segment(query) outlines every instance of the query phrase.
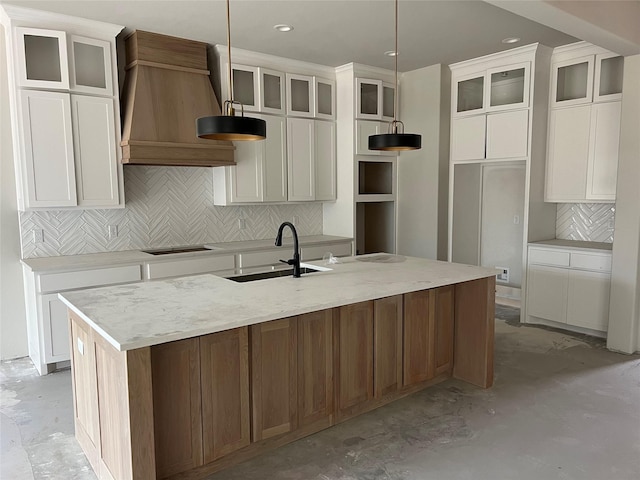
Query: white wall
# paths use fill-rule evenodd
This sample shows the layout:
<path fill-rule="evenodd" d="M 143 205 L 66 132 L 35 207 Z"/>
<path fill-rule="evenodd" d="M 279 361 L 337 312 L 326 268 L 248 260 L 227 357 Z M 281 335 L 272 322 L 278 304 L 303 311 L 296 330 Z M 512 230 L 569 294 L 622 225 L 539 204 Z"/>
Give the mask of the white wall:
<path fill-rule="evenodd" d="M 441 94 L 442 70 L 448 67 L 440 65 L 434 65 L 425 68 L 403 73 L 400 83 L 400 119 L 405 123 L 405 132 L 422 134 L 422 148 L 416 151 L 402 152 L 398 158 L 397 223 L 397 253 L 407 255 L 434 259 L 438 258 L 438 234 L 442 227 L 446 230 L 446 219 L 443 227 L 439 225 L 439 208 L 442 204 L 439 200 L 440 188 L 446 188 L 447 183 L 439 182 L 440 175 L 441 143 L 440 135 L 442 98 Z"/>
<path fill-rule="evenodd" d="M 640 115 L 640 54 L 625 58 L 618 171 L 616 202 L 616 213 L 613 254 L 608 339 L 606 344 L 610 349 L 628 353 L 640 350 L 640 188 L 640 137 L 639 133 Z"/>
<path fill-rule="evenodd" d="M 0 359 L 4 360 L 28 355 L 22 274 L 20 259 L 20 240 L 12 146 L 7 78 L 7 66 L 4 30 L 0 25 Z"/>

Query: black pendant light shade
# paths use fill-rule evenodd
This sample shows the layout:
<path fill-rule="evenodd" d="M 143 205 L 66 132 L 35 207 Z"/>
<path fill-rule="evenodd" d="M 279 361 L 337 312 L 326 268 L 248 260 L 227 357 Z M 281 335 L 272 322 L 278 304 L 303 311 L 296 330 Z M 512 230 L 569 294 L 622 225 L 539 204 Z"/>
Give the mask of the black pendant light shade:
<path fill-rule="evenodd" d="M 223 105 L 223 114 L 216 116 L 199 117 L 196 121 L 196 133 L 199 138 L 214 140 L 237 141 L 251 141 L 262 140 L 266 138 L 266 122 L 261 119 L 244 116 L 243 104 L 233 99 L 233 91 L 231 49 L 230 18 L 230 1 L 226 0 L 227 42 L 227 50 L 228 56 L 227 60 L 228 86 L 229 100 L 226 100 Z M 234 105 L 240 105 L 240 115 L 236 117 Z"/>
<path fill-rule="evenodd" d="M 396 93 L 394 101 L 394 120 L 389 123 L 389 132 L 385 134 L 370 135 L 368 139 L 368 150 L 387 151 L 403 151 L 416 150 L 421 148 L 421 135 L 404 133 L 404 124 L 396 118 L 398 108 L 399 87 L 397 78 L 398 72 L 398 0 L 395 0 L 395 79 Z"/>
<path fill-rule="evenodd" d="M 266 138 L 266 122 L 261 119 L 241 116 L 221 115 L 219 116 L 211 116 L 198 118 L 196 123 L 197 137 L 212 140 L 249 141 L 261 140 Z"/>

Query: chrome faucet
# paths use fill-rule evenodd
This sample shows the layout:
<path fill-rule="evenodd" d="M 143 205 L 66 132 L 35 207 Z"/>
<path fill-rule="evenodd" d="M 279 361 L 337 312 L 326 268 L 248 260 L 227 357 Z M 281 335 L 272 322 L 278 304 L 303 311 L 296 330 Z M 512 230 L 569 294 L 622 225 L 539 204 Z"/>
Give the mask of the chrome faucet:
<path fill-rule="evenodd" d="M 300 269 L 300 254 L 298 238 L 297 232 L 294 225 L 289 222 L 283 222 L 279 227 L 275 242 L 275 246 L 282 246 L 282 235 L 284 227 L 286 226 L 290 227 L 293 235 L 294 245 L 294 255 L 292 259 L 286 260 L 279 260 L 282 262 L 293 266 L 293 277 L 299 278 L 301 276 Z"/>

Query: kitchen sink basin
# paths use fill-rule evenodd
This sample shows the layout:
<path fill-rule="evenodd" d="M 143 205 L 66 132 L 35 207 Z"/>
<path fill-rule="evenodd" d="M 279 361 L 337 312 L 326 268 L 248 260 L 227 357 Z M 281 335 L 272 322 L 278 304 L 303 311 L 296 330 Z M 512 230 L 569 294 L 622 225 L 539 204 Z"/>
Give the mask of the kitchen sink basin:
<path fill-rule="evenodd" d="M 237 275 L 230 277 L 226 277 L 230 280 L 241 283 L 254 281 L 280 277 L 291 276 L 293 275 L 293 268 L 289 269 L 286 269 L 263 272 L 248 274 Z M 306 267 L 300 267 L 301 274 L 315 273 L 323 270 Z"/>

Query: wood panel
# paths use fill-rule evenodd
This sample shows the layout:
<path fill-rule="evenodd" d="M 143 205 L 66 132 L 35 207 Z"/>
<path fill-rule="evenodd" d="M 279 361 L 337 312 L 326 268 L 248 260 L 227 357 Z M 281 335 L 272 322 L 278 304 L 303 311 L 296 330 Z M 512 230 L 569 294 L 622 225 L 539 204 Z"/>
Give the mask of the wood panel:
<path fill-rule="evenodd" d="M 329 309 L 300 316 L 298 320 L 298 387 L 299 391 L 298 420 L 298 427 L 310 424 L 322 419 L 328 419 L 329 424 L 333 415 L 333 340 L 332 327 L 333 319 L 332 310 Z"/>
<path fill-rule="evenodd" d="M 208 463 L 248 445 L 250 441 L 249 372 L 248 326 L 228 331 L 200 337 L 203 433 L 204 463 Z"/>
<path fill-rule="evenodd" d="M 126 64 L 128 64 L 136 60 L 140 60 L 195 69 L 207 70 L 207 44 L 200 42 L 144 31 L 136 30 L 125 39 Z"/>
<path fill-rule="evenodd" d="M 297 316 L 286 319 L 273 321 L 251 326 L 251 362 L 252 408 L 253 418 L 252 435 L 253 441 L 259 441 L 292 431 L 297 427 Z"/>
<path fill-rule="evenodd" d="M 188 339 L 151 347 L 155 440 L 155 452 L 157 460 L 157 470 L 160 478 L 196 467 L 203 463 L 202 442 L 202 425 L 200 383 L 200 356 L 198 339 Z"/>
<path fill-rule="evenodd" d="M 388 393 L 398 390 L 402 385 L 402 367 L 403 295 L 399 295 L 374 301 L 374 396 L 378 398 Z"/>
<path fill-rule="evenodd" d="M 336 348 L 338 359 L 336 368 L 338 408 L 344 416 L 356 413 L 357 408 L 352 408 L 365 403 L 373 397 L 373 321 L 374 301 L 368 301 L 340 307 L 338 312 L 337 329 L 337 344 Z"/>
<path fill-rule="evenodd" d="M 435 350 L 433 346 L 435 331 L 435 294 L 433 290 L 422 290 L 424 291 L 412 292 L 404 295 L 404 340 L 403 363 L 403 382 L 405 386 L 425 381 L 435 376 Z"/>
<path fill-rule="evenodd" d="M 494 351 L 495 280 L 495 276 L 482 279 L 461 283 L 455 285 L 455 318 L 454 341 L 454 365 L 453 376 L 459 379 L 484 388 L 490 387 L 493 383 Z"/>
<path fill-rule="evenodd" d="M 435 289 L 435 371 L 436 375 L 447 372 L 451 372 L 453 365 L 454 317 L 454 293 L 455 291 L 453 286 L 448 286 Z"/>

